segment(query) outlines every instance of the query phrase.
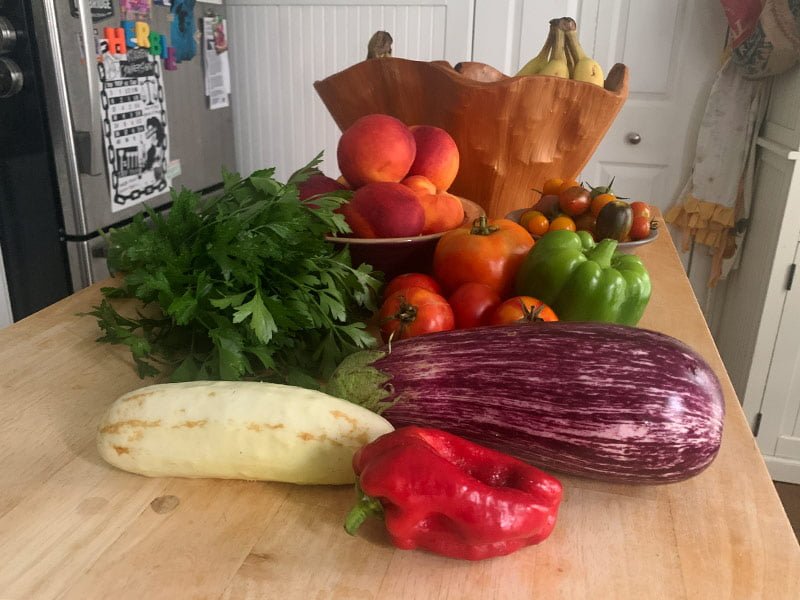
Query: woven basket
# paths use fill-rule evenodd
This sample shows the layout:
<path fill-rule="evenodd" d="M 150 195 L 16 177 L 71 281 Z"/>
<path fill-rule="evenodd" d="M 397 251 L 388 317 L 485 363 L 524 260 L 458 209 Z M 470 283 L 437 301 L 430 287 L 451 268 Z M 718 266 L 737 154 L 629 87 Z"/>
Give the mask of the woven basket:
<path fill-rule="evenodd" d="M 344 130 L 360 117 L 374 113 L 390 114 L 409 125 L 426 124 L 441 127 L 452 135 L 460 151 L 460 171 L 449 191 L 478 203 L 490 217 L 501 217 L 513 210 L 531 205 L 546 180 L 555 177 L 574 179 L 579 175 L 615 119 L 628 95 L 628 68 L 621 64 L 615 65 L 608 74 L 604 88 L 587 83 L 545 76 L 512 77 L 498 82 L 476 82 L 463 76 L 443 61 L 423 62 L 391 57 L 365 60 L 315 83 L 314 87 L 340 129 Z"/>

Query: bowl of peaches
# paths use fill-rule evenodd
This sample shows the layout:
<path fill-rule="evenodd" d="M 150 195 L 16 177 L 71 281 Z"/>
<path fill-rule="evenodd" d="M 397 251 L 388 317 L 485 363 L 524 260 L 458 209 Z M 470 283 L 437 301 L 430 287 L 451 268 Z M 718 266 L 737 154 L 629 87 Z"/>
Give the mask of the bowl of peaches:
<path fill-rule="evenodd" d="M 349 246 L 353 266 L 366 262 L 389 277 L 404 272 L 429 270 L 437 241 L 447 232 L 471 222 L 485 214 L 482 208 L 473 201 L 453 195 L 447 191 L 458 173 L 459 153 L 453 138 L 442 128 L 424 125 L 407 125 L 395 118 L 384 114 L 371 114 L 359 119 L 343 132 L 337 147 L 337 161 L 342 176 L 335 180 L 321 174 L 309 180 L 301 191 L 301 200 L 313 199 L 313 195 L 341 190 L 352 190 L 352 196 L 338 210 L 345 218 L 352 233 L 326 236 L 326 240 L 338 246 Z"/>
<path fill-rule="evenodd" d="M 618 249 L 624 252 L 654 241 L 658 235 L 657 222 L 653 219 L 650 205 L 642 201 L 627 202 L 628 198 L 617 196 L 612 188 L 613 180 L 607 186 L 587 187 L 574 180 L 550 179 L 544 184 L 539 200 L 532 206 L 515 210 L 505 217 L 518 223 L 527 229 L 535 239 L 550 231 L 560 229 L 590 232 L 597 242 L 602 239 L 614 239 L 619 242 Z"/>

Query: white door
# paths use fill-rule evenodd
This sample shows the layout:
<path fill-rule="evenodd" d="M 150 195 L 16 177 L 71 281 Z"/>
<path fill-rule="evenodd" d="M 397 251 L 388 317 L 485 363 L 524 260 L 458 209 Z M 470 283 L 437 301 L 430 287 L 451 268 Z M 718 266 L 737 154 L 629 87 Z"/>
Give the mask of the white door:
<path fill-rule="evenodd" d="M 796 273 L 791 288 L 786 294 L 776 340 L 763 397 L 762 414 L 757 440 L 773 478 L 777 480 L 800 483 L 800 318 L 800 273 Z M 798 244 L 793 264 L 800 264 L 800 244 Z"/>
<path fill-rule="evenodd" d="M 605 185 L 615 176 L 615 188 L 619 194 L 654 204 L 664 212 L 674 201 L 689 173 L 693 161 L 697 130 L 714 77 L 719 67 L 727 23 L 719 0 L 560 0 L 551 2 L 478 0 L 476 5 L 475 60 L 488 62 L 511 74 L 539 51 L 547 33 L 550 19 L 569 15 L 578 22 L 581 45 L 598 60 L 606 72 L 617 62 L 626 63 L 630 72 L 630 94 L 619 115 L 580 178 L 592 185 Z M 703 296 L 708 269 L 696 256 L 692 278 L 698 297 Z M 640 143 L 630 142 L 637 135 Z"/>
<path fill-rule="evenodd" d="M 256 169 L 274 166 L 280 181 L 324 150 L 323 172 L 335 178 L 339 174 L 335 156 L 340 132 L 313 88 L 313 83 L 365 59 L 368 39 L 378 30 L 387 30 L 394 39 L 393 52 L 395 56 L 418 60 L 445 59 L 454 64 L 472 56 L 473 0 L 257 0 L 226 0 L 231 52 L 234 120 L 238 168 L 244 175 Z"/>

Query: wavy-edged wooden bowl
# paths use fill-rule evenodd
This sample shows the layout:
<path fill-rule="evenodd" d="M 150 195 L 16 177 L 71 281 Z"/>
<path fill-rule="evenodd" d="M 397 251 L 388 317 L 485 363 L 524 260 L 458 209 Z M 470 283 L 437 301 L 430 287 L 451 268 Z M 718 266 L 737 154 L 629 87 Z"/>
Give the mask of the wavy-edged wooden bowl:
<path fill-rule="evenodd" d="M 577 178 L 613 122 L 628 95 L 628 68 L 622 64 L 615 64 L 607 76 L 604 88 L 588 83 L 545 76 L 512 77 L 498 82 L 478 82 L 464 77 L 444 61 L 426 62 L 390 57 L 365 60 L 315 83 L 314 87 L 339 128 L 343 131 L 359 118 L 370 113 L 390 114 L 409 125 L 426 124 L 442 127 L 454 137 L 460 153 L 459 173 L 449 192 L 477 201 L 490 217 L 498 217 L 531 204 L 535 192 L 550 178 Z"/>
<path fill-rule="evenodd" d="M 372 239 L 332 236 L 327 236 L 326 240 L 336 245 L 348 245 L 350 249 L 351 259 L 354 266 L 364 263 L 370 264 L 373 268 L 384 273 L 386 281 L 397 275 L 410 272 L 430 273 L 432 266 L 433 255 L 437 242 L 446 232 L 403 238 L 382 238 Z M 460 198 L 464 211 L 464 218 L 461 227 L 485 214 L 479 205 L 464 198 Z"/>

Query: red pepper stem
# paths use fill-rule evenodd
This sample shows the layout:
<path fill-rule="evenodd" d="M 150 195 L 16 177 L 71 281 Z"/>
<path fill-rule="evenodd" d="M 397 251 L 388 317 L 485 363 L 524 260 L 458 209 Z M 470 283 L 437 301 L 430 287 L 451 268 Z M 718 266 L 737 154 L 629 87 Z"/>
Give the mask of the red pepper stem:
<path fill-rule="evenodd" d="M 356 532 L 366 519 L 372 516 L 380 516 L 384 513 L 382 506 L 378 500 L 365 496 L 350 510 L 346 518 L 344 527 L 346 532 L 350 535 L 355 535 Z"/>
<path fill-rule="evenodd" d="M 356 483 L 356 490 L 360 497 L 359 501 L 350 511 L 346 517 L 344 527 L 346 532 L 350 535 L 355 535 L 356 532 L 366 519 L 372 516 L 383 517 L 383 507 L 380 501 L 363 493 L 358 483 Z"/>

